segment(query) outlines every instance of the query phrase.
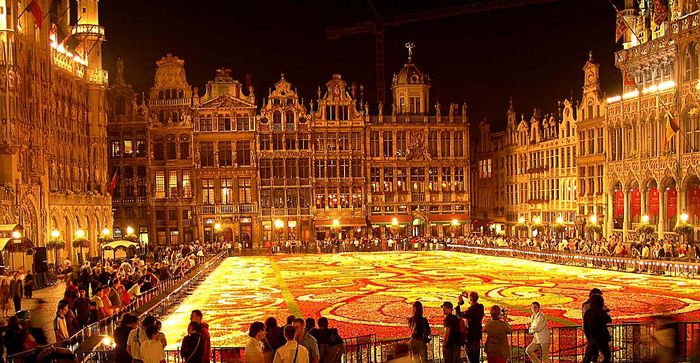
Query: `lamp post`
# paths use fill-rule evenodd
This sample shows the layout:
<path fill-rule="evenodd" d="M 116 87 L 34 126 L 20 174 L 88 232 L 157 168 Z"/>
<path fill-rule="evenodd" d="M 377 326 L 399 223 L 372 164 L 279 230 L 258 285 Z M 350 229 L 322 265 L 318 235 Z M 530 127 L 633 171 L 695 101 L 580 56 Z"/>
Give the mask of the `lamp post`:
<path fill-rule="evenodd" d="M 455 219 L 454 218 L 451 222 L 451 226 L 452 230 L 453 238 L 457 235 L 458 228 L 459 228 L 461 224 L 460 224 L 459 220 Z"/>
<path fill-rule="evenodd" d="M 98 237 L 98 241 L 100 245 L 99 247 L 100 251 L 100 256 L 104 264 L 104 245 L 112 241 L 113 240 L 111 237 L 109 228 L 106 228 L 106 227 L 101 230 L 100 237 Z M 113 252 L 114 256 L 117 253 Z"/>
<path fill-rule="evenodd" d="M 75 233 L 75 239 L 73 242 L 73 246 L 79 248 L 78 263 L 82 265 L 84 261 L 83 250 L 83 248 L 87 247 L 87 243 L 88 243 L 87 239 L 85 237 L 85 231 L 82 229 L 78 229 Z"/>
<path fill-rule="evenodd" d="M 391 230 L 394 238 L 398 238 L 399 226 L 399 222 L 397 217 L 393 217 L 391 223 Z"/>
<path fill-rule="evenodd" d="M 689 219 L 689 215 L 684 212 L 680 216 L 679 221 L 673 230 L 681 237 L 681 242 L 686 243 L 685 239 L 687 235 L 693 232 L 693 226 L 688 223 Z M 687 254 L 690 261 L 695 257 L 695 247 L 688 249 Z"/>
<path fill-rule="evenodd" d="M 564 219 L 562 215 L 559 215 L 556 220 L 555 230 L 557 233 L 561 233 L 561 237 L 563 240 L 564 236 L 565 227 L 564 224 Z"/>
<path fill-rule="evenodd" d="M 515 228 L 517 233 L 517 236 L 519 239 L 520 235 L 520 231 L 527 230 L 527 226 L 525 224 L 525 218 L 522 214 L 518 219 L 518 223 Z"/>
<path fill-rule="evenodd" d="M 594 240 L 596 236 L 595 235 L 601 228 L 598 224 L 598 218 L 596 214 L 594 214 L 589 217 L 589 222 L 590 222 L 587 226 L 588 234 L 589 232 L 589 237 Z"/>

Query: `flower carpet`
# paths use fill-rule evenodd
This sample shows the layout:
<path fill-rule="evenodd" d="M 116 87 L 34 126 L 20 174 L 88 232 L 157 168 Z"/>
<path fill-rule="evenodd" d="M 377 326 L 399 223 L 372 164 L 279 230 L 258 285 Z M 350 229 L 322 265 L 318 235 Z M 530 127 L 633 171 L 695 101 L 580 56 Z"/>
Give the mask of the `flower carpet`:
<path fill-rule="evenodd" d="M 522 328 L 529 320 L 529 303 L 539 301 L 552 326 L 572 326 L 581 324 L 581 306 L 592 287 L 601 288 L 615 322 L 643 321 L 658 313 L 677 313 L 682 320 L 700 320 L 700 280 L 633 274 L 454 252 L 435 251 L 431 252 L 393 252 L 233 257 L 226 259 L 162 324 L 171 349 L 177 346 L 186 332 L 190 310 L 201 309 L 210 327 L 212 346 L 245 346 L 249 324 L 274 315 L 282 326 L 289 315 L 318 318 L 325 315 L 344 337 L 374 334 L 380 339 L 409 336 L 406 320 L 411 313 L 411 304 L 416 300 L 422 301 L 434 332 L 442 323 L 442 311 L 439 307 L 445 300 L 455 303 L 461 291 L 477 291 L 486 309 L 495 304 L 508 307 L 512 326 Z"/>

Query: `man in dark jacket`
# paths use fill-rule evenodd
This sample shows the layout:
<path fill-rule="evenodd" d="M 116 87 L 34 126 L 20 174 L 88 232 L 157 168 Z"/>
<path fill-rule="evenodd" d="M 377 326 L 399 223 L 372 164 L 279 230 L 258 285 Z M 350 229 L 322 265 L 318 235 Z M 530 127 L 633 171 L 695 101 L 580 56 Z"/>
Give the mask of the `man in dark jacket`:
<path fill-rule="evenodd" d="M 611 337 L 607 327 L 612 321 L 610 316 L 605 308 L 604 300 L 601 295 L 592 295 L 589 299 L 589 308 L 584 315 L 583 322 L 584 331 L 587 341 L 587 345 L 583 363 L 596 362 L 599 351 L 604 357 L 603 363 L 609 363 L 611 358 L 611 352 L 609 344 Z"/>
<path fill-rule="evenodd" d="M 309 332 L 309 334 L 316 338 L 318 344 L 320 359 L 320 363 L 334 363 L 339 362 L 344 348 L 344 341 L 340 336 L 336 328 L 328 328 L 328 319 L 322 316 L 318 321 L 318 329 L 314 329 Z"/>
<path fill-rule="evenodd" d="M 196 322 L 191 322 L 188 326 L 188 335 L 184 337 L 180 349 L 180 353 L 184 363 L 203 363 L 204 344 L 204 340 L 201 333 L 201 324 Z"/>
<path fill-rule="evenodd" d="M 465 293 L 459 296 L 459 300 L 456 309 L 456 315 L 467 320 L 467 334 L 466 351 L 468 359 L 470 363 L 480 363 L 480 346 L 482 338 L 482 332 L 483 330 L 482 323 L 484 316 L 484 306 L 478 302 L 479 296 L 474 290 L 468 294 L 469 306 L 465 312 L 461 312 L 460 308 L 464 303 L 463 296 L 467 294 Z"/>

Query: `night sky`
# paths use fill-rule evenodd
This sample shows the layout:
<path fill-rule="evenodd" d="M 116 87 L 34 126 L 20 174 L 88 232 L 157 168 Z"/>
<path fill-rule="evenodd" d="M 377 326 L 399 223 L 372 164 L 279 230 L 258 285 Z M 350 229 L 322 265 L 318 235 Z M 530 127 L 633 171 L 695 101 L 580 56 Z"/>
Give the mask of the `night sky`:
<path fill-rule="evenodd" d="M 102 0 L 100 4 L 101 23 L 106 27 L 107 41 L 104 46 L 104 65 L 113 74 L 117 57 L 121 56 L 125 63 L 125 77 L 137 91 L 145 91 L 152 85 L 156 60 L 168 52 L 184 59 L 189 83 L 202 88 L 220 66 L 231 68 L 235 78 L 244 81 L 246 74 L 250 74 L 260 103 L 281 73 L 298 88 L 306 104 L 334 73 L 340 73 L 346 81 L 365 85 L 365 96 L 371 104 L 370 113 L 376 114 L 374 38 L 371 34 L 350 36 L 335 40 L 326 40 L 325 26 L 349 25 L 374 18 L 366 0 L 279 0 L 257 1 L 207 0 L 196 1 L 150 0 Z M 602 88 L 609 96 L 620 92 L 621 75 L 614 67 L 613 54 L 621 46 L 614 43 L 615 14 L 608 0 L 561 0 L 551 3 L 440 19 L 388 28 L 385 36 L 387 85 L 390 85 L 391 75 L 399 71 L 406 59 L 406 41 L 415 42 L 414 61 L 432 78 L 431 105 L 437 100 L 445 107 L 451 102 L 468 103 L 473 125 L 487 116 L 494 128 L 503 128 L 509 95 L 513 97 L 517 113 L 531 115 L 534 106 L 553 113 L 557 100 L 580 96 L 583 78 L 581 69 L 591 49 L 595 59 L 601 65 Z M 466 4 L 471 0 L 375 0 L 380 16 Z"/>

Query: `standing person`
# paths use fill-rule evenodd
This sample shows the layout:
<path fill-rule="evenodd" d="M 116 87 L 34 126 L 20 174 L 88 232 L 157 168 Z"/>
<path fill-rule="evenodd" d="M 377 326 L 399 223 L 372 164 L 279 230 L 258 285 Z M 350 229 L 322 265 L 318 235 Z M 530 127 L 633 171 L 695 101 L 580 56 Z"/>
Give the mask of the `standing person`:
<path fill-rule="evenodd" d="M 73 308 L 80 327 L 84 327 L 87 323 L 89 319 L 90 312 L 89 311 L 90 299 L 87 298 L 86 294 L 88 293 L 83 289 L 79 291 L 80 296 L 73 302 Z"/>
<path fill-rule="evenodd" d="M 510 357 L 510 348 L 507 335 L 512 333 L 512 328 L 508 323 L 502 309 L 497 305 L 491 306 L 490 313 L 492 320 L 488 321 L 485 327 L 487 335 L 485 350 L 488 363 L 506 363 Z"/>
<path fill-rule="evenodd" d="M 67 303 L 62 301 L 58 305 L 56 315 L 53 321 L 53 326 L 57 344 L 62 345 L 62 343 L 70 338 L 68 330 L 68 325 L 66 321 L 66 313 L 68 312 L 68 308 Z"/>
<path fill-rule="evenodd" d="M 287 343 L 276 351 L 273 361 L 273 363 L 310 363 L 308 350 L 296 341 L 295 338 L 297 334 L 297 329 L 292 325 L 286 325 L 283 332 Z"/>
<path fill-rule="evenodd" d="M 460 363 L 460 358 L 461 347 L 460 338 L 460 322 L 458 317 L 452 313 L 453 311 L 453 304 L 447 300 L 441 306 L 445 315 L 444 322 L 444 327 L 445 329 L 443 337 L 443 355 L 445 363 Z"/>
<path fill-rule="evenodd" d="M 33 290 L 34 284 L 34 279 L 33 274 L 29 273 L 27 273 L 24 278 L 24 293 L 25 297 L 31 299 L 32 297 Z"/>
<path fill-rule="evenodd" d="M 183 360 L 183 363 L 209 363 L 202 360 L 204 353 L 204 339 L 201 333 L 201 324 L 197 322 L 190 322 L 187 329 L 188 335 L 183 338 L 180 349 L 180 354 Z"/>
<path fill-rule="evenodd" d="M 583 363 L 597 362 L 598 353 L 603 354 L 603 363 L 609 363 L 611 358 L 611 352 L 609 344 L 611 338 L 607 325 L 612 322 L 611 318 L 605 308 L 604 300 L 601 295 L 594 295 L 589 298 L 590 307 L 586 312 L 584 316 L 584 331 L 587 341 L 587 345 Z"/>
<path fill-rule="evenodd" d="M 203 322 L 203 315 L 201 310 L 193 310 L 190 317 L 190 321 L 199 323 L 201 327 L 199 332 L 202 336 L 204 345 L 203 350 L 202 362 L 209 362 L 211 355 L 211 342 L 210 337 L 209 328 L 208 324 Z"/>
<path fill-rule="evenodd" d="M 318 329 L 315 329 L 309 333 L 315 337 L 318 343 L 319 349 L 320 363 L 335 363 L 340 362 L 342 353 L 344 349 L 344 341 L 340 336 L 336 328 L 329 328 L 328 319 L 324 317 L 318 318 Z"/>
<path fill-rule="evenodd" d="M 542 362 L 546 363 L 549 362 L 549 358 L 548 354 L 549 352 L 550 338 L 547 319 L 541 311 L 541 305 L 537 302 L 533 302 L 531 305 L 531 310 L 532 312 L 530 325 L 528 329 L 529 333 L 533 335 L 532 343 L 526 348 L 526 352 L 532 361 L 534 363 L 541 363 L 536 352 L 538 349 L 541 353 L 542 357 Z"/>
<path fill-rule="evenodd" d="M 423 304 L 419 301 L 415 301 L 413 304 L 413 314 L 408 320 L 408 325 L 411 330 L 411 338 L 410 343 L 412 360 L 415 362 L 427 363 L 427 345 L 431 339 L 431 332 L 428 320 L 423 315 Z"/>
<path fill-rule="evenodd" d="M 263 341 L 265 337 L 265 325 L 261 322 L 255 322 L 250 325 L 248 336 L 248 340 L 245 349 L 245 363 L 264 363 L 263 345 Z"/>
<path fill-rule="evenodd" d="M 166 357 L 163 345 L 162 344 L 158 337 L 159 330 L 156 324 L 149 326 L 146 330 L 146 334 L 148 339 L 141 344 L 141 356 L 143 360 L 143 363 L 166 363 Z"/>
<path fill-rule="evenodd" d="M 10 304 L 10 300 L 11 296 L 10 287 L 6 278 L 3 278 L 0 284 L 0 308 L 2 311 L 2 317 L 4 318 L 8 316 L 8 309 Z"/>
<path fill-rule="evenodd" d="M 138 328 L 138 317 L 132 314 L 128 313 L 123 315 L 120 326 L 115 329 L 114 334 L 115 347 L 114 350 L 114 363 L 131 363 L 132 359 L 127 350 L 128 338 L 131 331 Z"/>
<path fill-rule="evenodd" d="M 132 363 L 143 363 L 143 359 L 141 355 L 141 344 L 147 340 L 148 338 L 146 331 L 147 327 L 154 325 L 156 321 L 155 317 L 149 315 L 144 318 L 140 328 L 134 329 L 130 332 L 127 341 L 127 351 L 132 358 Z"/>
<path fill-rule="evenodd" d="M 483 330 L 482 323 L 485 310 L 483 304 L 478 303 L 479 295 L 474 291 L 467 293 L 465 292 L 460 295 L 456 311 L 457 316 L 467 320 L 467 334 L 466 351 L 468 359 L 470 363 L 480 363 L 480 358 L 481 342 L 483 335 Z M 469 306 L 465 312 L 461 312 L 460 308 L 464 303 L 464 296 L 468 297 Z"/>
<path fill-rule="evenodd" d="M 265 322 L 265 331 L 266 333 L 264 342 L 264 353 L 266 362 L 271 362 L 277 349 L 284 345 L 286 342 L 285 338 L 284 338 L 282 329 L 278 325 L 277 320 L 273 317 L 268 317 Z"/>
<path fill-rule="evenodd" d="M 586 300 L 582 305 L 582 318 L 590 307 L 590 298 L 595 295 L 603 296 L 603 292 L 598 288 L 594 288 L 590 290 L 589 295 L 589 299 Z"/>
<path fill-rule="evenodd" d="M 21 309 L 21 301 L 23 294 L 23 283 L 20 277 L 19 272 L 15 272 L 13 278 L 10 283 L 10 294 L 13 300 L 15 312 L 19 312 Z"/>
<path fill-rule="evenodd" d="M 307 349 L 309 356 L 309 363 L 319 363 L 320 359 L 320 356 L 318 347 L 318 343 L 314 337 L 307 333 L 305 329 L 305 323 L 304 319 L 300 318 L 295 318 L 293 321 L 293 325 L 296 330 L 296 340 L 299 344 Z"/>

